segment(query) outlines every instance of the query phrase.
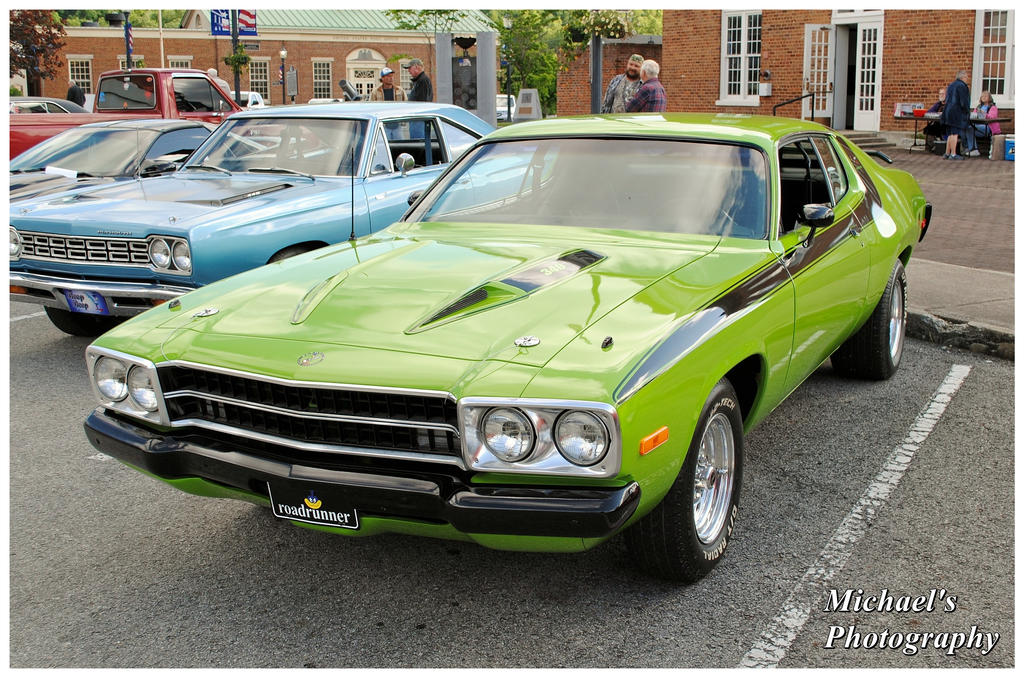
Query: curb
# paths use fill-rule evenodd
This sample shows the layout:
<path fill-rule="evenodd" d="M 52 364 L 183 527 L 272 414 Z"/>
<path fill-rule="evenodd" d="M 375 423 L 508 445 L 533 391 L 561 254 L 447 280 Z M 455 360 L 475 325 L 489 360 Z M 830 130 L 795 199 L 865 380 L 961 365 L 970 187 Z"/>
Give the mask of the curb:
<path fill-rule="evenodd" d="M 939 317 L 923 311 L 908 310 L 907 334 L 912 337 L 942 345 L 965 349 L 1013 361 L 1014 357 L 1014 333 L 991 327 L 978 323 L 948 318 Z"/>

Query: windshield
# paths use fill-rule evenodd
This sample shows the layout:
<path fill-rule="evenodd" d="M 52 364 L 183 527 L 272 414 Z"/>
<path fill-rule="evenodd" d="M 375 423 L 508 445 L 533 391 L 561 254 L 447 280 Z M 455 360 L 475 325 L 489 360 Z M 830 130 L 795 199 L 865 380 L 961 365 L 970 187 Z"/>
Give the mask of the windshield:
<path fill-rule="evenodd" d="M 366 127 L 366 121 L 320 118 L 247 118 L 226 120 L 212 137 L 190 160 L 186 167 L 197 165 L 211 166 L 234 172 L 273 169 L 323 176 L 349 176 L 353 157 L 357 168 L 361 156 Z"/>
<path fill-rule="evenodd" d="M 48 139 L 22 153 L 10 163 L 10 171 L 30 171 L 55 166 L 95 176 L 121 176 L 134 174 L 145 150 L 152 142 L 155 132 L 148 131 L 117 129 L 75 128 Z"/>
<path fill-rule="evenodd" d="M 560 139 L 497 142 L 473 149 L 442 182 L 434 186 L 409 221 L 483 222 L 570 226 L 755 238 L 764 238 L 767 232 L 767 165 L 764 153 L 752 147 L 683 140 L 637 139 Z"/>

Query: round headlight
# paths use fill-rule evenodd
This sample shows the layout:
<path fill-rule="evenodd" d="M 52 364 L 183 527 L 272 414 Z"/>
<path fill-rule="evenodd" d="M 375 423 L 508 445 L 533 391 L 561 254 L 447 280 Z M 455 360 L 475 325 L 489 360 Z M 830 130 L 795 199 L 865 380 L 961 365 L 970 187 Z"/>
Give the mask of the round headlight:
<path fill-rule="evenodd" d="M 157 237 L 151 241 L 149 247 L 149 254 L 151 262 L 158 268 L 166 269 L 169 268 L 171 260 L 171 251 L 166 241 Z"/>
<path fill-rule="evenodd" d="M 192 267 L 191 260 L 190 250 L 187 242 L 180 240 L 174 243 L 172 250 L 172 255 L 174 266 L 179 270 L 183 272 L 190 272 Z"/>
<path fill-rule="evenodd" d="M 15 258 L 19 257 L 22 251 L 22 240 L 20 235 L 16 229 L 10 226 L 10 257 Z"/>
<path fill-rule="evenodd" d="M 128 391 L 133 401 L 147 411 L 156 411 L 157 407 L 157 397 L 148 370 L 137 366 L 133 366 L 128 373 L 126 382 Z"/>
<path fill-rule="evenodd" d="M 575 465 L 590 466 L 600 461 L 604 456 L 608 447 L 608 433 L 600 419 L 591 413 L 582 411 L 569 411 L 560 416 L 554 428 L 554 438 L 561 455 Z"/>
<path fill-rule="evenodd" d="M 128 393 L 126 382 L 126 366 L 118 360 L 107 357 L 101 357 L 94 366 L 94 378 L 99 391 L 106 397 L 114 401 L 122 401 Z"/>
<path fill-rule="evenodd" d="M 535 436 L 533 428 L 528 418 L 519 410 L 507 408 L 496 408 L 487 412 L 482 421 L 482 427 L 485 446 L 497 457 L 501 460 L 509 463 L 524 460 L 531 452 L 534 445 Z"/>

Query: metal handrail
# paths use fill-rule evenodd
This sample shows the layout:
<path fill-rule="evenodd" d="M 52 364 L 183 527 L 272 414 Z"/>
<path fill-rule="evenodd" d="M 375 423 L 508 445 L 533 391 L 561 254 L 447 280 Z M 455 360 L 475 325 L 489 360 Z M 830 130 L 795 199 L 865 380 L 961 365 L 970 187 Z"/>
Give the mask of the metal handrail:
<path fill-rule="evenodd" d="M 816 109 L 815 95 L 814 91 L 810 93 L 797 97 L 788 100 L 775 105 L 772 110 L 773 117 L 774 115 L 775 117 L 777 109 L 785 105 L 799 101 L 811 97 L 811 118 L 814 119 L 814 113 Z"/>

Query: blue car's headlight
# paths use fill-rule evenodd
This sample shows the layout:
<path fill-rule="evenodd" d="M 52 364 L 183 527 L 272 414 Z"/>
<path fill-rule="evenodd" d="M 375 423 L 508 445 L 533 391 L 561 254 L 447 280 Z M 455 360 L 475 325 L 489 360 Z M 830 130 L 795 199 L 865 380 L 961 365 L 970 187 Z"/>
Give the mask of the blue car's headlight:
<path fill-rule="evenodd" d="M 22 238 L 16 229 L 10 226 L 10 258 L 15 259 L 19 258 L 22 252 L 23 246 Z"/>

